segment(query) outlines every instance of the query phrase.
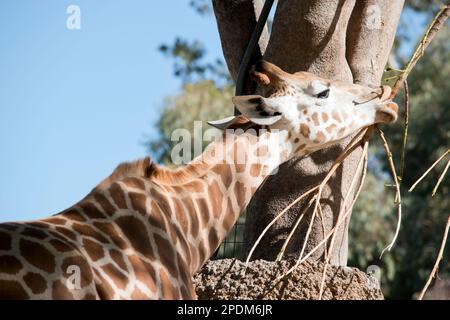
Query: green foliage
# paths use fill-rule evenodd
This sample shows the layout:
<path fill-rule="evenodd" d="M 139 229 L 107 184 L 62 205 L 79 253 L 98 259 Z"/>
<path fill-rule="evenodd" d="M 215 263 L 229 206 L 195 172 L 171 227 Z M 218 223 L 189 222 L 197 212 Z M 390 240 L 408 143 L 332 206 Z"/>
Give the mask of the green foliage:
<path fill-rule="evenodd" d="M 174 75 L 180 78 L 184 84 L 185 83 L 200 81 L 207 79 L 215 81 L 217 85 L 229 84 L 230 80 L 228 72 L 222 60 L 217 59 L 212 62 L 205 61 L 205 50 L 202 44 L 197 41 L 189 42 L 188 40 L 177 37 L 172 45 L 164 44 L 160 45 L 159 50 L 161 52 L 166 56 L 174 60 L 173 69 L 174 67 Z"/>
<path fill-rule="evenodd" d="M 205 15 L 211 13 L 212 9 L 210 0 L 190 0 L 189 3 L 189 4 L 197 13 L 201 15 Z"/>
<path fill-rule="evenodd" d="M 382 289 L 387 297 L 398 298 L 411 298 L 413 294 L 422 288 L 431 269 L 438 252 L 450 206 L 450 186 L 444 180 L 436 196 L 432 198 L 431 192 L 445 164 L 441 163 L 412 193 L 406 192 L 415 181 L 450 145 L 450 83 L 447 79 L 450 72 L 450 45 L 447 40 L 450 35 L 449 29 L 444 29 L 436 38 L 408 78 L 410 93 L 410 122 L 405 164 L 405 174 L 402 182 L 403 216 L 402 227 L 395 247 L 379 261 L 378 256 L 391 239 L 395 229 L 396 213 L 393 201 L 394 189 L 382 187 L 387 182 L 378 178 L 374 181 L 370 174 L 365 187 L 355 208 L 350 226 L 350 263 L 363 269 L 371 264 L 380 265 L 382 272 Z M 388 139 L 399 172 L 403 124 L 401 117 L 396 125 L 383 128 Z M 384 173 L 389 171 L 379 140 L 373 138 L 372 153 L 383 166 Z M 448 249 L 440 268 L 440 277 L 449 277 L 450 255 Z M 404 97 L 400 96 L 397 101 L 402 107 Z M 392 184 L 392 178 L 389 178 L 388 184 Z"/>
<path fill-rule="evenodd" d="M 378 175 L 374 173 L 373 167 L 367 174 L 364 186 L 360 195 L 354 207 L 349 228 L 349 265 L 354 266 L 358 266 L 361 270 L 365 270 L 371 265 L 379 265 L 382 271 L 382 283 L 393 279 L 395 272 L 395 267 L 390 256 L 380 261 L 379 258 L 380 254 L 386 245 L 391 241 L 393 234 L 392 226 L 397 222 L 392 211 L 392 206 L 394 199 L 393 194 L 387 193 L 385 184 L 389 183 L 384 175 Z M 371 158 L 372 162 L 378 160 Z"/>
<path fill-rule="evenodd" d="M 193 125 L 194 121 L 202 121 L 203 130 L 208 127 L 206 121 L 211 120 L 216 120 L 233 114 L 233 107 L 231 99 L 235 90 L 230 86 L 226 86 L 219 88 L 211 81 L 203 81 L 195 83 L 188 83 L 184 85 L 181 93 L 165 99 L 164 106 L 160 119 L 156 125 L 159 132 L 159 139 L 150 141 L 150 150 L 157 158 L 159 162 L 171 165 L 170 154 L 173 147 L 179 141 L 171 141 L 172 132 L 176 129 L 186 129 L 193 133 Z M 208 142 L 204 142 L 203 146 L 207 146 Z"/>
<path fill-rule="evenodd" d="M 399 244 L 392 254 L 398 269 L 394 278 L 390 285 L 394 297 L 410 298 L 411 294 L 420 290 L 424 283 L 437 255 L 447 218 L 450 213 L 450 187 L 447 180 L 443 182 L 437 194 L 432 199 L 431 192 L 445 163 L 441 163 L 412 193 L 405 193 L 415 181 L 444 151 L 450 147 L 450 102 L 449 98 L 450 86 L 448 79 L 450 72 L 450 44 L 447 40 L 450 36 L 450 30 L 447 28 L 440 31 L 436 38 L 409 77 L 410 99 L 410 125 L 405 164 L 405 173 L 402 183 L 404 191 L 404 216 L 402 230 L 399 237 Z M 402 136 L 402 128 L 398 125 L 386 128 L 386 133 L 390 139 L 390 143 L 394 152 L 396 163 L 399 164 L 399 159 Z M 449 276 L 449 249 L 441 265 L 440 276 Z"/>

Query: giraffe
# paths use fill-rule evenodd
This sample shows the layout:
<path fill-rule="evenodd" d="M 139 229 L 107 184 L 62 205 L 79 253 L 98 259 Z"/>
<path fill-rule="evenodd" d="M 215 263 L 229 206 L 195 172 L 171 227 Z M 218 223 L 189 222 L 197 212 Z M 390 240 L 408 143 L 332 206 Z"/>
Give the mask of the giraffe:
<path fill-rule="evenodd" d="M 170 169 L 157 165 L 149 157 L 129 163 L 120 164 L 111 175 L 98 184 L 84 199 L 60 213 L 38 220 L 0 224 L 0 299 L 196 299 L 192 276 L 216 250 L 267 175 L 273 173 L 280 164 L 295 156 L 303 156 L 336 142 L 368 125 L 393 122 L 397 117 L 397 105 L 389 100 L 390 88 L 385 86 L 374 88 L 323 79 L 307 72 L 287 73 L 269 62 L 260 61 L 250 74 L 263 87 L 263 95 L 237 96 L 232 100 L 242 114 L 209 123 L 222 130 L 221 135 L 207 147 L 203 153 L 184 166 L 176 169 Z"/>

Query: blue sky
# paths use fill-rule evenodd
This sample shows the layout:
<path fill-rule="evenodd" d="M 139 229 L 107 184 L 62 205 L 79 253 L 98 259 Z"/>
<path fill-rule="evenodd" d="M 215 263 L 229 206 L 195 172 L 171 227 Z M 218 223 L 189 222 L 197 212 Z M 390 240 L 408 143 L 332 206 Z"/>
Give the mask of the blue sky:
<path fill-rule="evenodd" d="M 70 0 L 9 0 L 0 3 L 0 221 L 32 219 L 55 213 L 75 203 L 121 162 L 142 157 L 147 153 L 142 142 L 156 133 L 153 127 L 162 106 L 163 97 L 178 91 L 181 83 L 173 76 L 171 62 L 156 50 L 162 42 L 171 43 L 176 36 L 181 34 L 188 39 L 201 39 L 212 58 L 221 55 L 220 43 L 213 17 L 201 17 L 188 7 L 188 1 L 171 0 L 157 2 L 145 0 Z M 67 30 L 66 25 L 66 9 L 71 3 L 81 7 L 81 30 Z"/>
<path fill-rule="evenodd" d="M 157 49 L 161 43 L 171 43 L 178 34 L 190 40 L 198 39 L 203 42 L 210 58 L 221 57 L 220 41 L 213 16 L 202 17 L 195 13 L 184 0 L 153 1 L 145 0 L 39 0 L 8 0 L 0 3 L 0 221 L 23 220 L 38 218 L 59 212 L 77 202 L 121 162 L 143 157 L 147 151 L 142 142 L 156 134 L 153 126 L 159 115 L 164 97 L 180 90 L 180 81 L 173 77 L 172 62 L 160 54 Z M 76 3 L 81 9 L 81 30 L 67 30 L 66 25 L 66 7 Z M 417 29 L 421 29 L 420 23 L 413 19 Z"/>

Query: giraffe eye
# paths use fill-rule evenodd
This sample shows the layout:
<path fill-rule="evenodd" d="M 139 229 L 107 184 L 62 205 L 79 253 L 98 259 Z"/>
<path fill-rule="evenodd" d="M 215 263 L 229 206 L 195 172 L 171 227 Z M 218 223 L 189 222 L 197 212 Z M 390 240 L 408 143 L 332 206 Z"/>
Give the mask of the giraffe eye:
<path fill-rule="evenodd" d="M 327 89 L 321 92 L 316 95 L 316 98 L 323 99 L 328 98 L 330 90 L 331 89 Z"/>

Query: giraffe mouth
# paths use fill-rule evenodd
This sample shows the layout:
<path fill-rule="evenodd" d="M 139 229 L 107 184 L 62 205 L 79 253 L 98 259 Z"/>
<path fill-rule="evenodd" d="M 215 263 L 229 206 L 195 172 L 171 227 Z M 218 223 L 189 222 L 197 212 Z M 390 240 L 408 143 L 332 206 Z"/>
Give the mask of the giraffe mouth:
<path fill-rule="evenodd" d="M 376 114 L 376 122 L 387 123 L 392 123 L 396 121 L 398 116 L 398 107 L 396 103 L 390 101 L 386 101 L 377 109 Z"/>

